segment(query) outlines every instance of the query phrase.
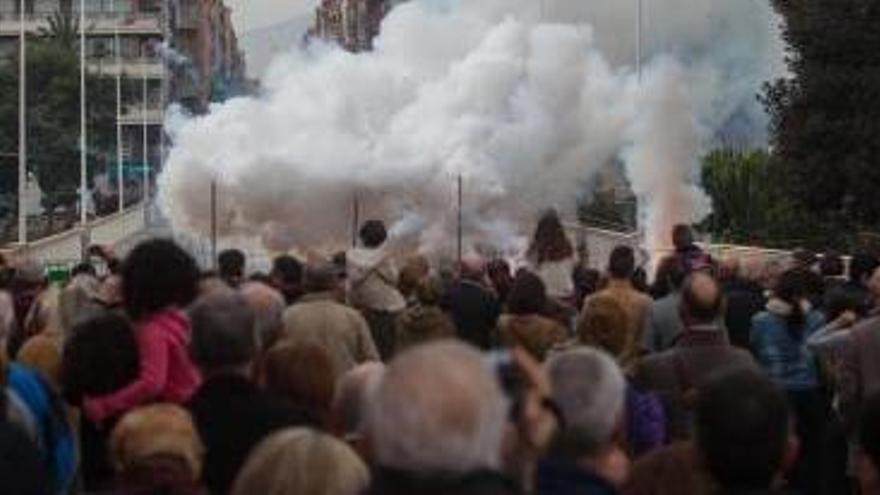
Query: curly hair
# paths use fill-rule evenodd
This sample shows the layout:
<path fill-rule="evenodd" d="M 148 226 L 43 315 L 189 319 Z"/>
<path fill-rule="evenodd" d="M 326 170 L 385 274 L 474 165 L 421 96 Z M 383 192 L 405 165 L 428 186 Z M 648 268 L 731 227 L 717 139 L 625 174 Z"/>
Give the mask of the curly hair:
<path fill-rule="evenodd" d="M 122 284 L 125 310 L 134 321 L 171 306 L 183 307 L 191 303 L 197 295 L 199 276 L 199 270 L 194 259 L 173 241 L 166 239 L 152 239 L 137 245 L 125 260 L 122 270 Z"/>
<path fill-rule="evenodd" d="M 551 209 L 546 212 L 539 220 L 533 239 L 532 243 L 528 251 L 528 256 L 536 260 L 538 265 L 548 262 L 553 262 L 563 260 L 574 256 L 574 248 L 567 236 L 557 212 Z"/>

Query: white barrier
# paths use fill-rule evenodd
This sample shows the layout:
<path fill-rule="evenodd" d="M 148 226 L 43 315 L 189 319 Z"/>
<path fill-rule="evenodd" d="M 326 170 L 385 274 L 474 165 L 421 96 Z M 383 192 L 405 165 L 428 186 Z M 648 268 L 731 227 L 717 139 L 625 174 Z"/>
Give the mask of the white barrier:
<path fill-rule="evenodd" d="M 112 246 L 118 255 L 124 255 L 139 240 L 145 235 L 147 228 L 145 221 L 144 204 L 138 204 L 125 210 L 91 222 L 88 226 L 88 244 L 103 244 Z M 5 255 L 13 257 L 26 257 L 44 263 L 72 263 L 82 259 L 84 244 L 84 229 L 78 226 L 67 231 L 32 242 L 24 246 L 14 245 L 0 252 Z"/>

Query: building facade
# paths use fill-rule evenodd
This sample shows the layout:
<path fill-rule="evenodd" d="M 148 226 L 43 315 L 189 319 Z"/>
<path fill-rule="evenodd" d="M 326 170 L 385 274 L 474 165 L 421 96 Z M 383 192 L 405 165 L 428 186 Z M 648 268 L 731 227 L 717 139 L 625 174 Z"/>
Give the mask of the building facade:
<path fill-rule="evenodd" d="M 119 74 L 122 80 L 122 96 L 118 121 L 122 131 L 122 152 L 126 170 L 135 170 L 147 165 L 155 172 L 161 164 L 163 152 L 163 138 L 162 125 L 166 108 L 172 103 L 180 103 L 192 113 L 203 113 L 211 101 L 219 101 L 237 93 L 244 86 L 245 64 L 231 20 L 229 8 L 219 0 L 125 0 L 85 0 L 87 69 L 102 76 L 113 77 Z M 49 18 L 58 13 L 80 19 L 80 0 L 25 0 L 24 25 L 27 33 L 32 36 L 49 29 Z M 0 66 L 8 63 L 10 56 L 18 51 L 20 22 L 20 0 L 0 0 Z M 119 36 L 119 55 L 117 59 L 115 37 L 117 31 Z M 147 132 L 147 152 L 144 156 L 143 136 Z M 18 94 L 9 94 L 0 98 L 18 98 Z M 7 66 L 1 70 L 18 70 Z"/>
<path fill-rule="evenodd" d="M 379 34 L 381 23 L 387 13 L 397 2 L 389 0 L 322 0 L 316 9 L 314 23 L 308 33 L 308 37 L 321 39 L 336 43 L 348 51 L 358 52 L 371 50 L 374 38 Z"/>

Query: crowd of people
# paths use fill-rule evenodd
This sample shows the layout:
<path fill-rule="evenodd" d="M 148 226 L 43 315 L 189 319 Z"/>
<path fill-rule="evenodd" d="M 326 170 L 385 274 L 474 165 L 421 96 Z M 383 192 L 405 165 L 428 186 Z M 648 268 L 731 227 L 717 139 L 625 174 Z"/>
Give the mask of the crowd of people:
<path fill-rule="evenodd" d="M 653 283 L 649 286 L 630 246 L 615 247 L 602 272 L 589 268 L 583 250 L 573 246 L 554 211 L 541 218 L 522 266 L 472 253 L 453 264 L 400 252 L 377 219 L 362 225 L 359 246 L 347 252 L 304 260 L 285 254 L 275 259 L 270 273 L 249 273 L 245 254 L 232 249 L 219 254 L 216 271 L 202 271 L 190 255 L 171 240 L 147 239 L 120 260 L 108 249 L 95 248 L 106 274 L 87 263 L 76 266 L 65 284 L 48 283 L 43 266 L 25 258 L 0 261 L 0 492 L 5 494 L 346 495 L 862 494 L 880 493 L 880 261 L 874 255 L 796 252 L 784 260 L 714 259 L 694 243 L 692 229 L 679 225 L 670 235 L 676 249 L 659 261 Z"/>

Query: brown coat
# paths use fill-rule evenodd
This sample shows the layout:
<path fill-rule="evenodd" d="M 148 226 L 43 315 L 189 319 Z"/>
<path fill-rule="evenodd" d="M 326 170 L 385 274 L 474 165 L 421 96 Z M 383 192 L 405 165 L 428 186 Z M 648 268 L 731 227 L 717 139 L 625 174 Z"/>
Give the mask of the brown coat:
<path fill-rule="evenodd" d="M 566 330 L 556 321 L 536 314 L 528 315 L 517 315 L 505 314 L 500 317 L 497 327 L 499 338 L 504 347 L 522 347 L 538 360 L 542 362 L 551 348 L 564 342 L 568 337 Z"/>
<path fill-rule="evenodd" d="M 303 295 L 300 301 L 286 310 L 283 316 L 284 328 L 281 339 L 290 342 L 309 342 L 322 346 L 331 357 L 337 377 L 359 364 L 380 359 L 368 325 L 360 312 L 336 301 L 331 293 Z"/>
<path fill-rule="evenodd" d="M 455 326 L 451 319 L 443 310 L 435 306 L 417 304 L 406 309 L 396 320 L 397 344 L 396 352 L 401 352 L 407 348 L 436 339 L 451 338 L 455 336 Z"/>
<path fill-rule="evenodd" d="M 623 355 L 631 357 L 638 355 L 643 329 L 648 319 L 652 304 L 652 299 L 647 295 L 636 290 L 629 281 L 612 279 L 608 283 L 607 287 L 586 299 L 582 307 L 581 320 L 586 316 L 585 312 L 591 307 L 591 298 L 608 297 L 616 301 L 624 311 L 626 315 L 626 350 Z"/>
<path fill-rule="evenodd" d="M 861 322 L 852 328 L 847 345 L 843 347 L 841 355 L 839 382 L 839 396 L 840 410 L 847 428 L 852 432 L 857 426 L 861 406 L 864 400 L 872 395 L 880 392 L 880 316 L 873 316 Z"/>

